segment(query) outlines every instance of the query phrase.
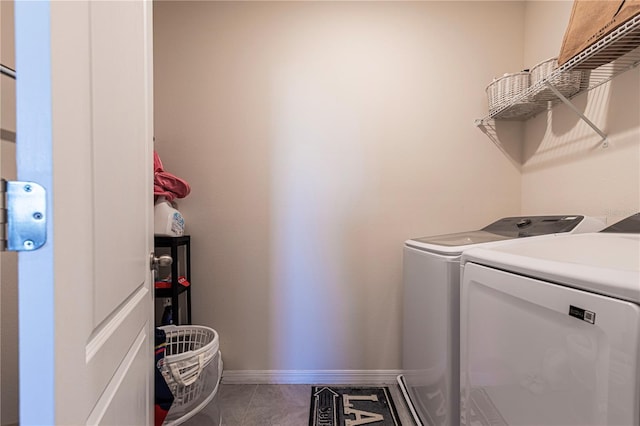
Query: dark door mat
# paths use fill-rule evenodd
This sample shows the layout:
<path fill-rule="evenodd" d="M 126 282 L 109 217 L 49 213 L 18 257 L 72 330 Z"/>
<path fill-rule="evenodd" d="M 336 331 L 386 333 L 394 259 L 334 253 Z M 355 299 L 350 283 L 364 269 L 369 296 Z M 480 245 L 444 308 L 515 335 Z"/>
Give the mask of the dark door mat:
<path fill-rule="evenodd" d="M 309 422 L 309 426 L 351 426 L 364 425 L 387 426 L 402 426 L 389 391 L 389 387 L 361 387 L 313 386 L 311 393 L 311 404 Z"/>

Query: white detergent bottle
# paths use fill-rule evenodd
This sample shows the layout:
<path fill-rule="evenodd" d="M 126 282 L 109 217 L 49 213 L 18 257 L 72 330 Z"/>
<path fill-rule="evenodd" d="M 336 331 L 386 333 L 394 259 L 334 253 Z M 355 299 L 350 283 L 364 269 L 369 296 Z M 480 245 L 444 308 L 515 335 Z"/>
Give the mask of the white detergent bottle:
<path fill-rule="evenodd" d="M 154 207 L 154 233 L 158 235 L 177 236 L 182 236 L 184 233 L 185 220 L 179 211 L 173 207 L 169 201 L 164 197 L 159 197 Z"/>

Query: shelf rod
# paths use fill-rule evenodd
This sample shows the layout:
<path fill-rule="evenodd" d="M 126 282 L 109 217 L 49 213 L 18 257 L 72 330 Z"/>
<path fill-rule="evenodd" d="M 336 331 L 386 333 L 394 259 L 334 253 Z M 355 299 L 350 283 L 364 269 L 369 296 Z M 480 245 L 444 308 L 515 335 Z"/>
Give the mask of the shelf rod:
<path fill-rule="evenodd" d="M 553 91 L 555 95 L 575 113 L 587 124 L 597 133 L 602 137 L 602 142 L 604 148 L 608 147 L 607 135 L 598 127 L 591 121 L 580 111 L 576 108 L 574 104 L 568 99 L 553 85 L 548 81 L 544 81 L 544 84 Z"/>
<path fill-rule="evenodd" d="M 11 68 L 4 65 L 0 64 L 0 74 L 5 75 L 14 79 L 14 80 L 17 78 L 16 71 Z"/>

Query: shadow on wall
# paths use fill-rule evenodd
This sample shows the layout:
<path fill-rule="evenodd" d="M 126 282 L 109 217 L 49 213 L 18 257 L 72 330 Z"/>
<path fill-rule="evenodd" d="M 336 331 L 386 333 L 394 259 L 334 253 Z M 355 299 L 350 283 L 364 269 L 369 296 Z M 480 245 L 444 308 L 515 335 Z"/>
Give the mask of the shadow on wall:
<path fill-rule="evenodd" d="M 589 126 L 582 122 L 580 117 L 563 104 L 558 104 L 553 108 L 548 110 L 531 120 L 526 126 L 523 154 L 523 164 L 529 169 L 534 165 L 545 164 L 550 165 L 560 163 L 565 159 L 573 160 L 581 153 L 591 152 L 600 147 L 601 138 Z M 587 110 L 588 96 L 584 94 L 571 100 L 572 104 L 599 127 L 604 120 L 604 112 L 608 98 L 608 94 L 598 93 L 598 88 L 590 95 L 594 104 L 600 105 L 600 111 L 595 111 L 593 107 L 590 112 Z"/>
<path fill-rule="evenodd" d="M 525 128 L 522 164 L 527 171 L 531 171 L 554 167 L 578 160 L 605 149 L 604 141 L 597 133 L 564 104 L 560 104 L 527 122 Z M 608 136 L 607 140 L 611 145 L 620 148 L 638 142 L 637 134 L 640 123 L 640 101 L 637 94 L 640 89 L 636 70 L 635 70 L 618 77 L 610 82 L 572 99 L 572 104 Z"/>
<path fill-rule="evenodd" d="M 526 122 L 497 120 L 479 127 L 485 134 L 520 171 L 524 168 L 530 171 L 564 164 L 592 154 L 604 148 L 603 139 L 586 123 L 566 105 L 560 103 Z M 638 68 L 591 90 L 571 99 L 573 105 L 608 136 L 607 141 L 614 143 L 618 147 L 637 143 L 637 134 L 640 123 L 640 98 L 636 95 L 640 90 L 640 79 L 638 79 Z"/>
<path fill-rule="evenodd" d="M 502 152 L 519 171 L 523 162 L 522 142 L 524 139 L 524 123 L 517 121 L 497 121 L 495 120 L 485 125 L 481 125 L 478 127 Z"/>

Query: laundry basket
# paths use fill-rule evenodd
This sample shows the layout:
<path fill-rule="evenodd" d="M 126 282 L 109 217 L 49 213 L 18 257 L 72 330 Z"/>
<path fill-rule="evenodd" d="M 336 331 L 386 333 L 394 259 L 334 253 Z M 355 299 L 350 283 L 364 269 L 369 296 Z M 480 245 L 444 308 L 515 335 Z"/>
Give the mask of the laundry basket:
<path fill-rule="evenodd" d="M 204 390 L 206 382 L 203 372 L 219 352 L 219 337 L 216 331 L 208 327 L 191 325 L 183 326 L 168 325 L 160 328 L 166 332 L 166 355 L 159 368 L 175 398 L 171 408 L 171 412 L 185 408 L 198 400 Z"/>
<path fill-rule="evenodd" d="M 558 67 L 557 56 L 541 62 L 531 69 L 531 85 L 535 87 L 531 95 L 535 101 L 548 101 L 557 99 L 557 95 L 550 89 L 544 85 L 540 84 L 543 80 L 547 79 L 555 72 Z M 581 86 L 582 75 L 582 71 L 578 70 L 573 70 L 556 73 L 553 78 L 549 81 L 563 96 L 568 97 L 578 92 Z"/>
<path fill-rule="evenodd" d="M 496 118 L 500 118 L 507 119 L 522 116 L 530 113 L 536 109 L 536 105 L 524 95 L 530 86 L 530 73 L 526 71 L 515 73 L 505 74 L 501 77 L 493 80 L 486 88 L 489 110 L 490 114 L 496 114 Z"/>

